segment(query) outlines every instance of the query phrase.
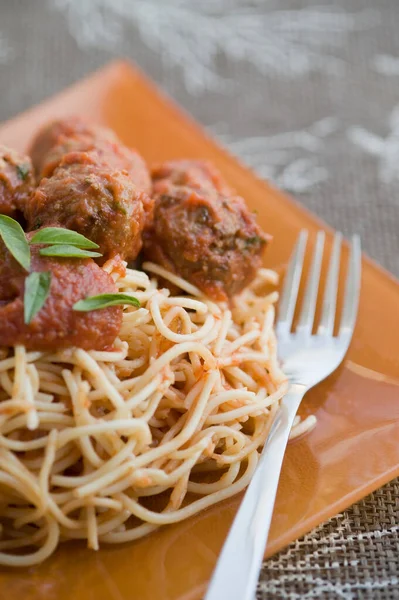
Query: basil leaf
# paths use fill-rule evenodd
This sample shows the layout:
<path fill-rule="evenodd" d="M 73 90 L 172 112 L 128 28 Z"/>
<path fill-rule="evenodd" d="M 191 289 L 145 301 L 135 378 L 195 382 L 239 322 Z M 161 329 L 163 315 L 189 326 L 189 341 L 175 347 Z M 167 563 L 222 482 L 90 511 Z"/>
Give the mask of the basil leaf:
<path fill-rule="evenodd" d="M 10 217 L 4 215 L 0 215 L 0 237 L 2 238 L 5 245 L 14 258 L 25 270 L 29 271 L 30 265 L 30 249 L 23 230 L 19 223 Z"/>
<path fill-rule="evenodd" d="M 86 312 L 105 308 L 117 305 L 130 305 L 140 308 L 140 302 L 136 298 L 123 293 L 105 293 L 83 299 L 75 303 L 72 310 Z"/>
<path fill-rule="evenodd" d="M 67 245 L 83 248 L 94 249 L 99 248 L 98 244 L 93 242 L 77 232 L 68 229 L 55 227 L 48 227 L 40 230 L 32 237 L 30 243 L 35 244 Z"/>
<path fill-rule="evenodd" d="M 29 324 L 35 316 L 42 308 L 48 296 L 51 282 L 51 272 L 33 272 L 25 279 L 24 306 L 24 320 L 25 324 Z"/>
<path fill-rule="evenodd" d="M 100 253 L 82 249 L 72 245 L 54 245 L 39 250 L 39 254 L 43 256 L 60 257 L 79 258 L 100 257 L 103 255 Z"/>

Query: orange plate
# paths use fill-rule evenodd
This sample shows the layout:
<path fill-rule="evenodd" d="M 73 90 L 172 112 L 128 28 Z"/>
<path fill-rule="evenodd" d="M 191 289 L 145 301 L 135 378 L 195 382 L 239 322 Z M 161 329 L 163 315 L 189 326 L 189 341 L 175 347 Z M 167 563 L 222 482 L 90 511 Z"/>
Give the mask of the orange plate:
<path fill-rule="evenodd" d="M 310 434 L 290 445 L 285 459 L 267 553 L 271 554 L 399 474 L 399 320 L 395 318 L 399 304 L 399 287 L 395 280 L 368 260 L 364 259 L 360 312 L 354 339 L 345 364 L 325 382 L 307 395 L 303 410 L 304 414 L 316 414 L 319 424 Z M 0 127 L 0 142 L 24 150 L 38 127 L 49 119 L 78 113 L 99 121 L 114 129 L 126 144 L 136 146 L 149 162 L 181 157 L 206 158 L 214 162 L 227 179 L 259 214 L 260 225 L 275 237 L 266 254 L 266 266 L 281 269 L 288 259 L 299 230 L 305 227 L 313 233 L 319 228 L 327 228 L 328 249 L 331 243 L 331 230 L 283 194 L 258 179 L 222 149 L 138 72 L 124 62 L 118 62 Z M 88 551 L 83 544 L 68 543 L 43 565 L 22 571 L 0 570 L 0 597 L 25 599 L 92 600 L 196 600 L 202 596 L 241 497 L 237 497 L 212 508 L 187 521 L 164 529 L 136 542 L 120 546 L 103 546 L 99 552 Z"/>

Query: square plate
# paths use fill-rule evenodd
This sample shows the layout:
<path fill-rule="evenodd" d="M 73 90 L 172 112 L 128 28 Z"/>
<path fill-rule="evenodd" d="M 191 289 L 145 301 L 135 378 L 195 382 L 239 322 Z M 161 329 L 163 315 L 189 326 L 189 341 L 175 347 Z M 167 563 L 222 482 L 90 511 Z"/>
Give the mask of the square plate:
<path fill-rule="evenodd" d="M 399 287 L 394 278 L 364 258 L 360 310 L 355 335 L 345 363 L 327 380 L 307 395 L 302 412 L 317 415 L 318 425 L 310 434 L 290 444 L 285 459 L 266 556 L 271 554 L 399 474 L 399 320 L 394 318 L 399 305 Z M 327 230 L 327 249 L 331 244 L 332 232 L 298 204 L 256 177 L 221 148 L 199 127 L 136 70 L 124 62 L 117 62 L 0 127 L 0 142 L 24 151 L 38 127 L 50 119 L 71 114 L 80 114 L 110 126 L 127 145 L 136 146 L 149 162 L 182 157 L 210 159 L 257 213 L 261 226 L 275 238 L 266 254 L 265 265 L 282 270 L 288 259 L 299 230 L 306 227 L 313 234 L 319 227 Z M 44 565 L 24 570 L 0 570 L 0 597 L 26 599 L 123 600 L 197 600 L 201 598 L 240 500 L 236 497 L 211 508 L 184 522 L 170 526 L 136 542 L 119 546 L 103 546 L 99 552 L 89 551 L 80 543 L 66 543 Z"/>

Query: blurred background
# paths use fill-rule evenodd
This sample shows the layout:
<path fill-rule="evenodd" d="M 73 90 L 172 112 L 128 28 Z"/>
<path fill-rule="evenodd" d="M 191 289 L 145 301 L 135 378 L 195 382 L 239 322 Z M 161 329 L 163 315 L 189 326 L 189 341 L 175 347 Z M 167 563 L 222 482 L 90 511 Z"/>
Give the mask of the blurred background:
<path fill-rule="evenodd" d="M 128 57 L 247 164 L 291 194 L 333 226 L 347 233 L 360 232 L 366 252 L 391 272 L 399 276 L 399 4 L 396 0 L 0 0 L 0 120 L 5 120 L 58 91 L 116 57 Z M 397 522 L 399 491 L 397 480 L 310 534 L 267 563 L 261 578 L 258 598 L 399 598 L 398 566 L 399 542 Z"/>

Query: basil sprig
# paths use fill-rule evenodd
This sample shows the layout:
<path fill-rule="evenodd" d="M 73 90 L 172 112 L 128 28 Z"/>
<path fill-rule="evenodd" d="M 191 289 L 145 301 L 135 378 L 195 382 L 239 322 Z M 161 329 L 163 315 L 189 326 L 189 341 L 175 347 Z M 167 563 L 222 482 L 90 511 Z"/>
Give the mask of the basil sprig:
<path fill-rule="evenodd" d="M 0 215 L 0 235 L 5 245 L 14 258 L 25 270 L 29 271 L 30 265 L 30 249 L 23 230 L 19 223 L 10 217 L 4 215 Z"/>
<path fill-rule="evenodd" d="M 24 302 L 24 320 L 25 324 L 29 324 L 43 306 L 49 294 L 51 282 L 51 272 L 33 272 L 25 279 Z"/>
<path fill-rule="evenodd" d="M 89 240 L 79 233 L 66 229 L 54 227 L 48 227 L 37 232 L 31 239 L 30 244 L 42 244 L 48 246 L 39 250 L 39 254 L 43 256 L 79 258 L 100 257 L 101 253 L 88 250 L 94 248 L 100 248 L 97 244 Z M 24 323 L 28 325 L 45 304 L 50 291 L 51 279 L 51 272 L 32 272 L 25 278 L 24 301 Z M 30 247 L 23 230 L 19 223 L 10 217 L 0 214 L 0 235 L 5 245 L 15 259 L 25 270 L 29 272 L 31 262 Z M 73 310 L 81 312 L 87 312 L 101 309 L 117 305 L 128 305 L 140 308 L 140 303 L 137 298 L 123 293 L 109 293 L 97 295 L 80 300 L 73 305 Z"/>
<path fill-rule="evenodd" d="M 103 294 L 97 295 L 80 300 L 73 305 L 73 310 L 83 312 L 93 311 L 117 305 L 130 305 L 139 308 L 140 306 L 138 299 L 127 294 L 121 293 L 107 293 Z"/>
<path fill-rule="evenodd" d="M 35 233 L 31 240 L 30 244 L 40 244 L 63 245 L 74 246 L 87 249 L 98 249 L 99 245 L 75 231 L 63 228 L 55 227 L 48 227 L 42 229 Z"/>
<path fill-rule="evenodd" d="M 28 243 L 24 231 L 18 222 L 9 216 L 4 215 L 0 215 L 0 235 L 5 245 L 14 258 L 25 270 L 29 271 L 31 259 L 30 244 L 40 244 L 50 246 L 39 250 L 40 255 L 55 257 L 84 258 L 96 258 L 101 256 L 101 253 L 91 251 L 91 249 L 98 249 L 98 245 L 77 232 L 63 228 L 53 227 L 45 228 L 35 233 Z"/>
<path fill-rule="evenodd" d="M 93 258 L 102 256 L 102 254 L 98 252 L 94 252 L 89 250 L 82 249 L 76 246 L 70 245 L 63 245 L 53 245 L 39 250 L 39 254 L 43 256 L 59 257 L 80 258 Z"/>
<path fill-rule="evenodd" d="M 31 264 L 30 244 L 40 244 L 48 246 L 39 250 L 39 254 L 43 256 L 78 258 L 93 258 L 103 256 L 98 252 L 94 252 L 90 249 L 98 249 L 98 245 L 77 232 L 63 228 L 55 227 L 44 228 L 34 234 L 29 243 L 20 224 L 12 218 L 5 215 L 0 215 L 0 237 L 13 257 L 25 270 L 29 272 Z M 32 272 L 25 278 L 24 301 L 24 323 L 28 325 L 43 306 L 50 292 L 51 278 L 51 272 Z M 127 296 L 125 297 L 129 300 L 116 302 L 109 299 L 107 306 L 124 303 L 140 306 L 137 300 Z M 102 307 L 97 300 L 96 308 L 78 308 L 74 310 L 94 310 Z M 26 177 L 27 173 L 21 170 L 20 177 Z M 118 296 L 118 294 L 105 294 L 102 296 Z M 102 297 L 98 296 L 87 300 L 91 300 Z"/>

